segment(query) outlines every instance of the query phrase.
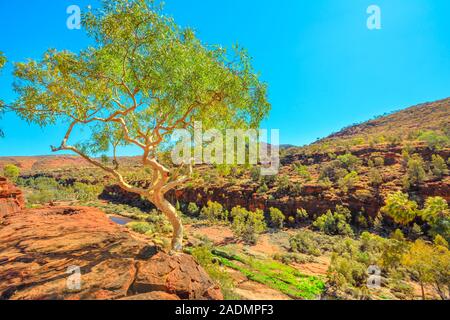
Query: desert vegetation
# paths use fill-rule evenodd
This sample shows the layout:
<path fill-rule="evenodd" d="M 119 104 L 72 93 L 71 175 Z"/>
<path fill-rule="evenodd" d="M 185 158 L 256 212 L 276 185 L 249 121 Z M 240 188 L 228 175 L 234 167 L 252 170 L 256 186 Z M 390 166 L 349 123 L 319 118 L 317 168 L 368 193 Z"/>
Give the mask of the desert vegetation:
<path fill-rule="evenodd" d="M 195 122 L 203 122 L 204 129 L 257 128 L 269 111 L 266 84 L 259 80 L 247 51 L 236 45 L 230 50 L 202 43 L 191 29 L 181 28 L 152 1 L 136 0 L 132 2 L 118 0 L 100 10 L 85 14 L 83 25 L 95 45 L 78 52 L 48 50 L 40 59 L 16 63 L 14 69 L 17 98 L 8 108 L 24 120 L 44 127 L 57 124 L 66 126 L 66 133 L 51 151 L 71 153 L 58 157 L 0 158 L 0 175 L 23 190 L 28 210 L 47 210 L 64 206 L 63 214 L 71 215 L 76 207 L 97 208 L 126 233 L 177 257 L 190 254 L 220 288 L 226 299 L 400 299 L 450 299 L 450 175 L 450 99 L 420 105 L 351 126 L 307 146 L 282 148 L 279 174 L 267 176 L 262 173 L 262 164 L 195 164 L 192 160 L 176 165 L 171 160 L 169 136 L 177 129 L 192 131 Z M 118 149 L 128 146 L 136 147 L 140 154 L 135 157 L 119 157 Z M 76 140 L 76 131 L 81 127 L 88 133 L 83 141 Z M 7 61 L 0 51 L 0 69 Z M 111 27 L 120 24 L 120 29 Z"/>

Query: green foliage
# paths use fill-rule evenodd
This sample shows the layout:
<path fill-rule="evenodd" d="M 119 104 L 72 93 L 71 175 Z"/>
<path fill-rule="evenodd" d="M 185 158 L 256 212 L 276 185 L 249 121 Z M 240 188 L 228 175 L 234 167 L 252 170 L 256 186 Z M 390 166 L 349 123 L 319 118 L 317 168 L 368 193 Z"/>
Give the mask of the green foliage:
<path fill-rule="evenodd" d="M 369 184 L 374 187 L 376 187 L 380 186 L 383 182 L 383 178 L 379 170 L 375 168 L 371 168 L 368 174 L 369 180 Z"/>
<path fill-rule="evenodd" d="M 300 177 L 306 181 L 311 181 L 311 174 L 309 171 L 308 167 L 300 164 L 294 164 L 293 166 L 296 172 Z"/>
<path fill-rule="evenodd" d="M 369 226 L 367 218 L 365 217 L 363 213 L 360 212 L 356 217 L 355 221 L 358 227 L 363 229 L 367 229 Z"/>
<path fill-rule="evenodd" d="M 402 242 L 406 240 L 404 233 L 399 229 L 396 229 L 390 236 L 391 239 L 396 240 Z"/>
<path fill-rule="evenodd" d="M 310 277 L 304 275 L 294 268 L 279 262 L 270 260 L 264 261 L 228 254 L 214 250 L 219 257 L 222 264 L 228 267 L 238 271 L 245 275 L 248 279 L 265 285 L 283 293 L 294 299 L 317 299 L 325 289 L 325 285 L 322 279 L 315 277 Z"/>
<path fill-rule="evenodd" d="M 376 265 L 380 267 L 383 271 L 383 277 L 387 277 L 397 271 L 400 266 L 402 258 L 408 247 L 406 242 L 390 239 L 386 239 L 374 234 L 367 232 L 362 232 L 360 240 L 344 239 L 337 242 L 333 250 L 332 261 L 328 271 L 328 283 L 330 293 L 335 295 L 340 298 L 349 299 L 368 299 L 371 295 L 366 286 L 368 277 L 367 272 L 369 266 Z"/>
<path fill-rule="evenodd" d="M 282 262 L 283 264 L 290 265 L 294 263 L 299 264 L 313 263 L 317 260 L 313 257 L 295 253 L 276 253 L 278 254 L 274 254 L 273 258 L 274 260 Z"/>
<path fill-rule="evenodd" d="M 289 241 L 291 250 L 294 252 L 310 255 L 316 256 L 320 256 L 322 252 L 321 253 L 320 247 L 318 243 L 314 234 L 305 232 L 300 232 L 295 235 L 291 237 Z"/>
<path fill-rule="evenodd" d="M 449 248 L 449 244 L 448 241 L 445 240 L 442 236 L 438 235 L 437 235 L 434 240 L 434 244 L 437 246 L 441 246 L 447 248 Z"/>
<path fill-rule="evenodd" d="M 434 131 L 426 131 L 421 134 L 418 138 L 418 140 L 426 142 L 427 146 L 432 150 L 439 150 L 445 147 L 449 144 L 449 139 L 446 135 L 442 135 Z"/>
<path fill-rule="evenodd" d="M 408 195 L 401 192 L 397 192 L 389 195 L 386 200 L 385 205 L 380 211 L 393 219 L 396 223 L 403 225 L 407 225 L 413 221 L 416 217 L 418 213 L 418 206 L 416 202 L 409 200 Z"/>
<path fill-rule="evenodd" d="M 282 194 L 288 194 L 290 190 L 290 182 L 289 177 L 285 175 L 282 175 L 278 177 L 276 181 L 276 185 L 279 193 Z"/>
<path fill-rule="evenodd" d="M 24 180 L 19 178 L 17 182 L 20 186 L 32 190 L 27 195 L 27 201 L 29 205 L 34 205 L 43 204 L 56 201 L 79 201 L 84 203 L 90 201 L 97 200 L 99 195 L 103 189 L 103 185 L 93 184 L 87 184 L 78 182 L 74 182 L 73 185 L 66 185 L 62 180 L 58 181 L 53 178 L 45 177 L 38 177 Z"/>
<path fill-rule="evenodd" d="M 274 208 L 273 207 L 269 209 L 269 213 L 271 226 L 278 229 L 282 229 L 284 225 L 286 218 L 282 211 L 278 210 L 280 209 Z"/>
<path fill-rule="evenodd" d="M 428 223 L 431 228 L 429 232 L 430 236 L 434 237 L 440 235 L 446 239 L 446 241 L 450 241 L 450 213 L 449 206 L 446 200 L 440 197 L 431 197 L 426 200 L 424 208 L 420 213 L 421 218 Z"/>
<path fill-rule="evenodd" d="M 421 238 L 423 236 L 423 232 L 421 226 L 415 223 L 414 223 L 412 228 L 411 229 L 411 237 L 415 240 Z"/>
<path fill-rule="evenodd" d="M 7 61 L 6 57 L 4 56 L 3 52 L 0 51 L 0 71 L 3 68 Z"/>
<path fill-rule="evenodd" d="M 77 182 L 75 182 L 72 187 L 76 200 L 83 202 L 92 201 L 97 199 L 101 192 L 103 188 L 101 185 L 96 185 L 88 184 Z"/>
<path fill-rule="evenodd" d="M 253 182 L 259 182 L 261 179 L 261 168 L 257 166 L 253 166 L 250 170 L 250 176 Z"/>
<path fill-rule="evenodd" d="M 346 256 L 340 256 L 337 254 L 333 254 L 330 266 L 327 273 L 327 284 L 334 295 L 350 294 L 351 298 L 361 298 L 362 292 L 360 288 L 364 288 L 364 285 L 367 281 L 367 266 L 363 263 Z"/>
<path fill-rule="evenodd" d="M 328 181 L 332 182 L 336 182 L 341 178 L 348 174 L 347 170 L 342 168 L 340 162 L 336 160 L 330 162 L 323 165 L 322 166 L 320 170 L 319 180 L 324 182 Z"/>
<path fill-rule="evenodd" d="M 376 157 L 372 159 L 374 167 L 383 167 L 385 165 L 385 161 L 383 157 Z"/>
<path fill-rule="evenodd" d="M 330 266 L 327 273 L 328 282 L 330 294 L 347 299 L 367 299 L 371 294 L 367 292 L 366 285 L 368 277 L 367 272 L 369 266 L 377 260 L 382 248 L 381 238 L 377 236 L 367 233 L 363 233 L 361 242 L 356 241 L 348 238 L 338 242 L 334 249 Z"/>
<path fill-rule="evenodd" d="M 302 222 L 307 220 L 309 218 L 309 214 L 305 209 L 301 208 L 296 210 L 296 219 L 298 222 Z"/>
<path fill-rule="evenodd" d="M 361 164 L 361 160 L 357 157 L 349 153 L 346 153 L 348 154 L 338 156 L 337 159 L 337 160 L 340 164 L 341 167 L 349 171 L 357 171 L 358 168 Z"/>
<path fill-rule="evenodd" d="M 301 195 L 302 188 L 301 184 L 297 183 L 294 183 L 290 181 L 288 176 L 284 175 L 280 175 L 282 176 L 279 176 L 276 182 L 277 190 L 277 195 L 280 197 L 287 196 L 285 195 L 295 197 Z"/>
<path fill-rule="evenodd" d="M 14 68 L 16 101 L 12 104 L 18 116 L 26 121 L 43 126 L 66 123 L 68 127 L 60 145 L 51 148 L 53 152 L 70 151 L 90 160 L 92 164 L 110 174 L 125 190 L 143 195 L 155 194 L 161 197 L 175 187 L 178 181 L 170 181 L 176 174 L 159 163 L 154 151 L 168 145 L 174 130 L 190 128 L 196 122 L 201 122 L 204 129 L 258 128 L 260 123 L 270 110 L 270 105 L 267 101 L 267 86 L 259 80 L 259 75 L 254 71 L 248 53 L 237 45 L 229 51 L 220 46 L 204 45 L 196 36 L 192 29 L 181 28 L 163 11 L 159 1 L 144 0 L 101 1 L 100 9 L 88 10 L 83 17 L 82 26 L 90 38 L 90 46 L 75 53 L 69 51 L 47 50 L 40 59 L 17 63 Z M 161 179 L 141 188 L 132 185 L 123 176 L 117 165 L 105 166 L 96 156 L 115 152 L 116 148 L 131 145 L 143 151 L 141 167 L 151 167 Z M 173 221 L 177 220 L 172 211 L 164 206 L 160 206 Z M 82 130 L 84 134 L 75 142 L 72 133 Z M 174 237 L 174 249 L 181 249 L 180 239 Z M 146 196 L 151 202 L 155 197 Z"/>
<path fill-rule="evenodd" d="M 338 183 L 339 187 L 342 191 L 346 193 L 356 185 L 359 181 L 359 176 L 357 172 L 355 171 L 353 171 L 351 172 L 343 177 L 344 178 L 339 179 Z"/>
<path fill-rule="evenodd" d="M 420 184 L 425 181 L 426 175 L 423 159 L 418 155 L 416 154 L 411 157 L 408 161 L 407 166 L 407 174 L 406 179 L 404 182 L 405 187 L 408 187 L 412 185 L 416 185 Z"/>
<path fill-rule="evenodd" d="M 257 189 L 257 193 L 260 194 L 264 194 L 268 192 L 269 190 L 268 186 L 266 186 L 268 185 L 264 183 Z"/>
<path fill-rule="evenodd" d="M 433 155 L 432 158 L 431 169 L 434 176 L 438 178 L 442 178 L 444 175 L 448 174 L 448 167 L 445 160 L 440 156 L 438 155 Z"/>
<path fill-rule="evenodd" d="M 216 167 L 217 173 L 218 171 L 219 176 L 224 177 L 232 176 L 231 175 L 231 167 L 230 165 L 222 164 L 221 165 L 217 165 Z"/>
<path fill-rule="evenodd" d="M 357 182 L 357 178 L 358 176 L 357 171 L 360 166 L 362 162 L 359 158 L 349 153 L 338 156 L 337 159 L 325 164 L 321 167 L 320 172 L 319 181 L 325 181 L 338 182 L 341 188 L 346 192 Z"/>
<path fill-rule="evenodd" d="M 399 268 L 401 264 L 401 260 L 403 255 L 406 251 L 408 247 L 408 243 L 405 240 L 404 234 L 398 229 L 391 235 L 391 239 L 386 240 L 383 252 L 379 262 L 381 266 L 387 270 L 395 270 Z"/>
<path fill-rule="evenodd" d="M 348 209 L 341 206 L 338 206 L 335 213 L 330 210 L 325 214 L 321 216 L 313 223 L 313 227 L 318 230 L 326 234 L 331 235 L 344 235 L 351 236 L 354 234 L 352 229 L 348 222 L 351 218 L 351 213 Z"/>
<path fill-rule="evenodd" d="M 232 219 L 233 217 L 232 229 L 235 234 L 246 242 L 252 244 L 256 243 L 259 234 L 263 233 L 267 230 L 267 226 L 265 222 L 264 215 L 263 211 L 259 210 L 254 211 L 249 211 L 241 207 L 235 207 L 231 212 Z"/>
<path fill-rule="evenodd" d="M 417 240 L 411 247 L 407 253 L 403 256 L 402 263 L 413 276 L 421 283 L 423 299 L 426 299 L 426 293 L 423 287 L 427 284 L 432 285 L 443 300 L 450 298 L 450 252 L 446 247 L 440 246 L 433 246 L 428 244 L 422 240 Z"/>
<path fill-rule="evenodd" d="M 189 203 L 187 210 L 188 214 L 195 217 L 196 216 L 198 216 L 200 212 L 200 210 L 197 205 L 196 203 Z"/>
<path fill-rule="evenodd" d="M 202 208 L 200 215 L 201 218 L 209 221 L 213 223 L 214 222 L 227 222 L 228 220 L 228 211 L 224 210 L 223 206 L 220 203 L 209 201 L 206 207 Z"/>
<path fill-rule="evenodd" d="M 20 175 L 20 170 L 17 166 L 10 164 L 8 164 L 4 166 L 3 171 L 3 175 L 11 181 L 15 183 Z"/>
<path fill-rule="evenodd" d="M 228 273 L 223 271 L 219 264 L 217 259 L 212 252 L 212 248 L 209 246 L 202 246 L 192 249 L 191 253 L 192 255 L 214 281 L 218 284 L 221 289 L 225 299 L 230 300 L 237 298 L 233 292 L 233 280 Z"/>
<path fill-rule="evenodd" d="M 142 234 L 150 234 L 154 232 L 154 230 L 151 224 L 147 222 L 132 222 L 126 225 L 127 227 L 135 232 Z"/>
<path fill-rule="evenodd" d="M 251 65 L 251 60 L 246 51 L 236 45 L 231 51 L 219 46 L 203 45 L 192 30 L 179 27 L 154 1 L 140 0 L 117 0 L 113 2 L 104 2 L 100 10 L 90 10 L 83 18 L 83 28 L 94 42 L 92 46 L 79 52 L 48 50 L 39 61 L 31 60 L 15 64 L 16 90 L 18 98 L 14 104 L 22 118 L 43 125 L 50 124 L 75 117 L 79 120 L 76 124 L 94 124 L 91 138 L 82 150 L 94 153 L 107 150 L 111 141 L 117 139 L 126 144 L 130 143 L 127 135 L 138 140 L 139 130 L 156 120 L 163 120 L 162 127 L 168 128 L 186 115 L 195 115 L 195 121 L 202 121 L 204 128 L 256 127 L 270 109 L 266 96 L 266 85 L 260 82 Z M 128 126 L 129 132 L 126 136 L 122 127 L 113 121 L 96 121 L 125 109 L 129 111 L 123 118 Z M 157 119 L 154 115 L 168 115 Z M 182 120 L 175 128 L 183 126 Z"/>

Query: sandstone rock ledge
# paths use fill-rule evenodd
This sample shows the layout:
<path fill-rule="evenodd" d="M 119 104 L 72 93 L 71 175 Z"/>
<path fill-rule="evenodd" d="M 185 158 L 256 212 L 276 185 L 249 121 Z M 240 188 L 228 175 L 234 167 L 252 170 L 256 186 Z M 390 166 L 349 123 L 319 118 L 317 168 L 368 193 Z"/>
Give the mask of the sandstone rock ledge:
<path fill-rule="evenodd" d="M 10 213 L 16 212 L 22 210 L 25 204 L 23 195 L 21 191 L 8 182 L 6 178 L 0 177 L 0 220 L 4 216 Z"/>
<path fill-rule="evenodd" d="M 51 208 L 10 212 L 2 217 L 0 224 L 0 299 L 20 300 L 24 299 L 43 300 L 76 300 L 111 299 L 137 300 L 222 299 L 221 291 L 191 256 L 181 254 L 171 256 L 135 237 L 125 229 L 109 221 L 105 214 L 96 209 L 80 207 L 68 207 L 66 208 Z M 73 265 L 81 268 L 81 289 L 75 291 L 68 286 L 68 269 Z"/>

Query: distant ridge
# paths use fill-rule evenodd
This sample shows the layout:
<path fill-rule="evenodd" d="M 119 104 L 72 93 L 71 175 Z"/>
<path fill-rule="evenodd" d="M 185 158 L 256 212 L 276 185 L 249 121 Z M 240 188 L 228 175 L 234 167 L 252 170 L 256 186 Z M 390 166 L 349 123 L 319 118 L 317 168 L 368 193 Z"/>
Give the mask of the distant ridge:
<path fill-rule="evenodd" d="M 328 140 L 354 138 L 359 136 L 366 137 L 381 134 L 398 134 L 403 136 L 418 130 L 435 130 L 442 129 L 443 125 L 450 124 L 450 98 L 448 98 L 432 102 L 424 103 L 385 115 L 363 123 L 350 126 L 317 142 L 323 142 Z"/>

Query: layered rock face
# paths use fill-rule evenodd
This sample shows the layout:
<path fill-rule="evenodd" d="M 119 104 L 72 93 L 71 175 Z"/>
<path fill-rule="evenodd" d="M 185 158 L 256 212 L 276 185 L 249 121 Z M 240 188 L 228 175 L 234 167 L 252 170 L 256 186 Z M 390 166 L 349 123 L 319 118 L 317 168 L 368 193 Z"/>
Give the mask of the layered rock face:
<path fill-rule="evenodd" d="M 131 300 L 168 299 L 222 299 L 221 291 L 191 256 L 180 254 L 172 256 L 147 243 L 125 229 L 111 222 L 104 213 L 96 209 L 79 207 L 49 208 L 16 212 L 10 212 L 4 216 L 0 229 L 0 299 L 32 299 L 36 300 L 51 299 L 85 300 L 100 299 L 126 299 Z"/>
<path fill-rule="evenodd" d="M 25 204 L 23 195 L 21 191 L 8 182 L 6 178 L 0 177 L 0 217 L 12 213 L 19 211 L 23 209 Z"/>
<path fill-rule="evenodd" d="M 182 188 L 168 193 L 168 199 L 173 203 L 179 202 L 183 204 L 195 203 L 200 207 L 206 206 L 209 201 L 219 202 L 228 210 L 240 206 L 251 210 L 260 209 L 266 211 L 273 206 L 279 209 L 288 217 L 296 215 L 297 209 L 302 208 L 311 214 L 322 214 L 335 209 L 337 205 L 343 205 L 349 208 L 354 213 L 363 212 L 369 217 L 375 218 L 385 203 L 385 199 L 388 194 L 403 190 L 403 183 L 402 179 L 406 174 L 403 164 L 402 147 L 394 147 L 385 145 L 376 147 L 359 147 L 352 150 L 352 154 L 356 156 L 365 164 L 376 155 L 383 158 L 384 164 L 380 171 L 383 177 L 384 182 L 378 189 L 367 185 L 368 177 L 367 170 L 360 175 L 361 180 L 365 184 L 356 184 L 348 193 L 326 187 L 317 182 L 302 183 L 299 195 L 282 195 L 256 192 L 261 184 L 244 181 L 225 182 L 204 186 L 200 185 L 192 188 Z M 440 179 L 429 180 L 418 186 L 411 188 L 410 193 L 422 204 L 429 197 L 439 196 L 450 202 L 450 176 L 446 175 Z M 125 191 L 117 185 L 110 185 L 105 188 L 101 196 L 102 199 L 114 202 L 127 204 L 145 209 L 153 208 L 152 204 L 136 194 Z M 318 153 L 314 154 L 294 154 L 283 157 L 281 170 L 286 173 L 294 163 L 310 166 L 321 165 L 332 161 L 329 153 Z M 444 149 L 435 153 L 425 146 L 416 146 L 414 152 L 420 155 L 426 162 L 431 162 L 433 154 L 438 154 L 444 159 L 448 159 L 450 155 L 450 149 Z M 346 151 L 337 152 L 335 156 L 344 155 Z M 140 181 L 139 184 L 145 186 L 146 181 Z"/>

